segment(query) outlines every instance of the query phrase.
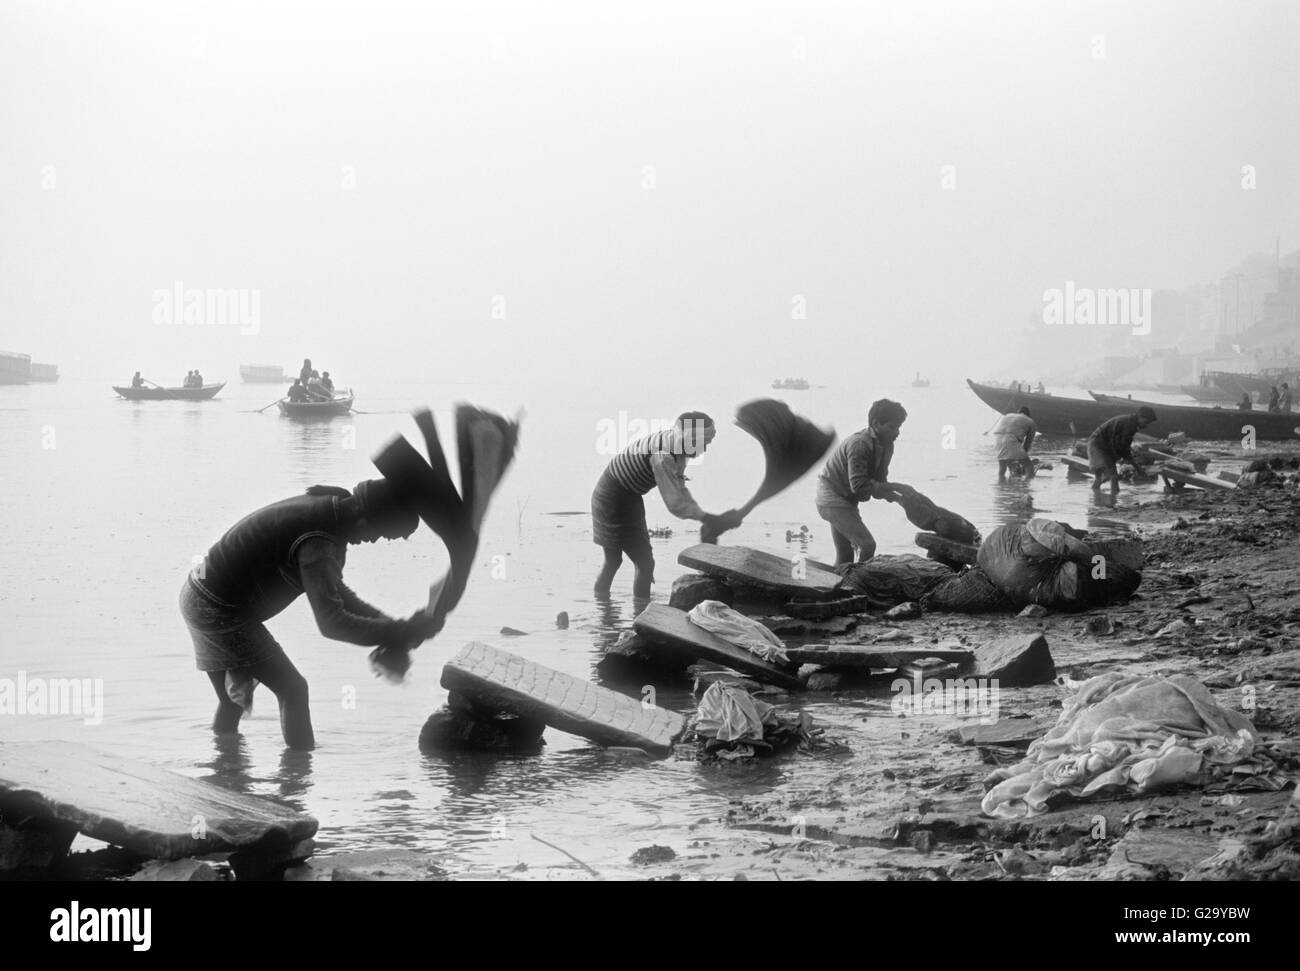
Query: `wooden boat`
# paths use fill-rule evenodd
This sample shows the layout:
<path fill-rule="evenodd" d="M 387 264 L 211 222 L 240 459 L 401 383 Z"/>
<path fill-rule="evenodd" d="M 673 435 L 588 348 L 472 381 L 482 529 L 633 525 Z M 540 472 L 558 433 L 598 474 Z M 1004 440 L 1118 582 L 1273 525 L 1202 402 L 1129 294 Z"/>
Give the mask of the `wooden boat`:
<path fill-rule="evenodd" d="M 162 388 L 151 386 L 136 388 L 128 386 L 113 386 L 113 390 L 123 398 L 134 401 L 157 400 L 177 400 L 196 401 L 212 399 L 225 386 L 224 382 L 193 388 L 178 387 Z"/>
<path fill-rule="evenodd" d="M 13 384 L 28 384 L 30 379 L 31 360 L 29 355 L 0 351 L 0 385 Z"/>
<path fill-rule="evenodd" d="M 354 396 L 350 390 L 344 395 L 335 396 L 332 400 L 324 401 L 291 402 L 283 398 L 277 403 L 281 414 L 291 417 L 311 419 L 336 417 L 350 413 L 354 400 Z"/>
<path fill-rule="evenodd" d="M 241 364 L 240 369 L 241 383 L 270 383 L 287 384 L 291 383 L 291 379 L 281 366 Z"/>
<path fill-rule="evenodd" d="M 805 390 L 809 389 L 810 385 L 806 379 L 799 378 L 776 379 L 772 383 L 772 389 L 799 390 Z"/>
<path fill-rule="evenodd" d="M 59 377 L 57 365 L 32 362 L 30 368 L 30 379 L 32 383 L 41 382 L 57 382 Z"/>
<path fill-rule="evenodd" d="M 930 381 L 921 377 L 918 371 L 912 383 L 912 387 L 917 388 L 926 388 L 930 386 Z"/>
<path fill-rule="evenodd" d="M 1159 419 L 1144 431 L 1161 438 L 1180 431 L 1191 439 L 1223 441 L 1242 439 L 1244 425 L 1254 426 L 1256 440 L 1283 441 L 1297 437 L 1296 427 L 1300 425 L 1300 414 L 1272 414 L 1260 411 L 1242 412 L 1232 409 L 1173 405 L 1098 394 L 1089 399 L 1068 398 L 1046 393 L 1030 393 L 978 384 L 967 379 L 971 389 L 982 401 L 1001 414 L 1008 414 L 1028 406 L 1039 431 L 1048 434 L 1084 437 L 1109 418 L 1132 413 L 1144 405 L 1153 408 Z"/>
<path fill-rule="evenodd" d="M 1233 395 L 1214 385 L 1185 384 L 1179 386 L 1182 393 L 1198 401 L 1221 403 L 1234 403 L 1240 399 L 1240 393 Z"/>

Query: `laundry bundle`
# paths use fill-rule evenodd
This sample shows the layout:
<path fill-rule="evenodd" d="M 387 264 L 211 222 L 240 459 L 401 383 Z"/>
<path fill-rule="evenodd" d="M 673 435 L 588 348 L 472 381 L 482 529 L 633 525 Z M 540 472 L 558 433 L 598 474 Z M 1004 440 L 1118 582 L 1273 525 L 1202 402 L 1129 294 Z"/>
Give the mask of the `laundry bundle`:
<path fill-rule="evenodd" d="M 981 803 L 984 814 L 1011 819 L 1044 813 L 1051 798 L 1066 794 L 1085 799 L 1104 790 L 1120 789 L 1139 794 L 1174 785 L 1196 783 L 1211 769 L 1238 765 L 1252 759 L 1260 739 L 1248 718 L 1218 705 L 1204 685 L 1189 676 L 1128 676 L 1112 672 L 1084 681 L 1066 702 L 1056 725 L 1030 745 L 1024 761 L 994 771 L 984 782 L 989 788 Z"/>

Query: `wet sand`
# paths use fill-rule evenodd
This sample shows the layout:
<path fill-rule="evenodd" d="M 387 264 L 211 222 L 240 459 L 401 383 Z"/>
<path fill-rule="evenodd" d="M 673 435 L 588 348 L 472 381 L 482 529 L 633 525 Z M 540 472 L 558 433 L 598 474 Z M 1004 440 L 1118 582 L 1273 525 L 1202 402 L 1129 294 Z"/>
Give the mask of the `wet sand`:
<path fill-rule="evenodd" d="M 1042 631 L 1049 641 L 1059 674 L 1079 681 L 1113 669 L 1144 675 L 1190 674 L 1210 687 L 1218 704 L 1248 715 L 1279 764 L 1269 783 L 1179 789 L 1136 797 L 1065 800 L 1043 815 L 1008 822 L 981 815 L 982 781 L 998 761 L 1018 761 L 1010 751 L 982 751 L 949 739 L 956 718 L 897 716 L 883 735 L 853 712 L 889 701 L 879 693 L 845 692 L 814 708 L 828 728 L 852 747 L 854 755 L 841 763 L 800 755 L 783 757 L 782 773 L 794 778 L 806 773 L 812 786 L 786 785 L 778 793 L 734 800 L 727 818 L 699 822 L 697 840 L 676 848 L 673 860 L 645 867 L 646 876 L 659 879 L 1177 879 L 1189 873 L 1296 879 L 1300 857 L 1273 852 L 1252 863 L 1248 842 L 1273 833 L 1267 827 L 1287 812 L 1289 825 L 1300 812 L 1288 781 L 1300 768 L 1300 595 L 1294 538 L 1300 528 L 1300 494 L 1295 489 L 1263 488 L 1222 493 L 1184 492 L 1137 505 L 1120 505 L 1110 514 L 1144 539 L 1147 562 L 1138 595 L 1124 605 L 1037 618 L 935 614 L 899 623 L 917 642 L 958 639 L 972 646 L 1002 635 Z M 1047 685 L 1001 689 L 999 720 L 1024 716 L 1055 723 L 1065 689 Z M 1088 620 L 1107 615 L 1118 628 L 1109 636 L 1088 633 Z M 1157 638 L 1155 633 L 1181 617 L 1195 625 Z M 720 766 L 711 770 L 743 778 L 746 766 Z M 1251 787 L 1280 784 L 1279 792 Z"/>

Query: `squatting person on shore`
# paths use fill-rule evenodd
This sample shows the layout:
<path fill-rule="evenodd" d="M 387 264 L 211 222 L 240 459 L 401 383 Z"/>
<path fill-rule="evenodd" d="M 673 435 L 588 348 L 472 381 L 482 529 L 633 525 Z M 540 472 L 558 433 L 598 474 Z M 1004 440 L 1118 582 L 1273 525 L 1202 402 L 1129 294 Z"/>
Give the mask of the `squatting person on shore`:
<path fill-rule="evenodd" d="M 259 681 L 278 697 L 284 742 L 292 749 L 314 748 L 307 683 L 264 624 L 305 592 L 323 636 L 363 646 L 411 647 L 435 635 L 433 623 L 422 609 L 404 621 L 389 617 L 362 600 L 342 582 L 347 544 L 410 537 L 419 520 L 386 479 L 362 481 L 353 492 L 337 487 L 313 486 L 304 494 L 270 504 L 238 521 L 209 549 L 201 569 L 192 570 L 183 587 L 179 603 L 194 644 L 198 669 L 207 673 L 219 700 L 213 728 L 217 734 L 234 733 Z"/>
<path fill-rule="evenodd" d="M 713 420 L 703 412 L 694 411 L 681 414 L 672 427 L 632 442 L 609 462 L 592 493 L 593 540 L 604 552 L 604 562 L 594 585 L 598 597 L 607 597 L 625 552 L 635 567 L 633 594 L 636 599 L 649 599 L 653 582 L 654 562 L 645 515 L 644 495 L 657 487 L 668 511 L 678 518 L 696 520 L 719 532 L 737 527 L 742 519 L 735 509 L 719 515 L 706 514 L 691 496 L 684 473 L 689 458 L 704 454 L 717 432 Z"/>
<path fill-rule="evenodd" d="M 1094 430 L 1088 439 L 1087 448 L 1089 466 L 1094 476 L 1093 491 L 1098 492 L 1105 481 L 1110 479 L 1112 496 L 1119 491 L 1117 461 L 1124 460 L 1138 466 L 1131 450 L 1133 440 L 1137 432 L 1158 420 L 1156 414 L 1150 407 L 1142 406 L 1136 413 L 1113 417 Z"/>
<path fill-rule="evenodd" d="M 859 503 L 875 498 L 898 502 L 899 492 L 909 487 L 887 481 L 895 443 L 908 411 L 899 403 L 885 398 L 873 403 L 868 412 L 868 426 L 847 437 L 831 454 L 818 481 L 816 504 L 819 515 L 830 524 L 835 550 L 835 566 L 854 562 L 869 560 L 875 555 L 876 543 L 858 511 Z"/>

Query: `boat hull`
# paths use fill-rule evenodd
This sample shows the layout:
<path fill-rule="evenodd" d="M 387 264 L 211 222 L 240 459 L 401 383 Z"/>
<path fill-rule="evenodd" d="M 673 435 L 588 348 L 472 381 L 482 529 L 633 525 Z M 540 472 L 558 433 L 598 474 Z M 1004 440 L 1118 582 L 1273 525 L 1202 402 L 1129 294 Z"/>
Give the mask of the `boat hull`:
<path fill-rule="evenodd" d="M 1029 407 L 1036 425 L 1041 433 L 1084 437 L 1109 418 L 1132 413 L 1144 405 L 1152 407 L 1159 419 L 1143 431 L 1158 438 L 1181 431 L 1190 439 L 1224 441 L 1242 439 L 1245 425 L 1254 426 L 1256 440 L 1285 441 L 1297 438 L 1296 427 L 1300 425 L 1300 414 L 1272 414 L 1258 411 L 1242 412 L 1231 409 L 1173 405 L 1100 395 L 1091 400 L 1059 397 L 1055 395 L 1019 392 L 979 384 L 968 380 L 971 390 L 990 407 L 1002 414 L 1018 411 L 1022 407 Z"/>
<path fill-rule="evenodd" d="M 114 391 L 123 398 L 134 401 L 178 400 L 197 401 L 212 399 L 225 386 L 224 382 L 196 388 L 135 388 L 127 386 L 113 386 Z"/>
<path fill-rule="evenodd" d="M 281 414 L 289 417 L 301 419 L 318 419 L 342 416 L 350 413 L 354 399 L 353 395 L 324 402 L 289 402 L 283 399 L 277 402 Z"/>

